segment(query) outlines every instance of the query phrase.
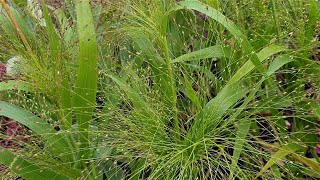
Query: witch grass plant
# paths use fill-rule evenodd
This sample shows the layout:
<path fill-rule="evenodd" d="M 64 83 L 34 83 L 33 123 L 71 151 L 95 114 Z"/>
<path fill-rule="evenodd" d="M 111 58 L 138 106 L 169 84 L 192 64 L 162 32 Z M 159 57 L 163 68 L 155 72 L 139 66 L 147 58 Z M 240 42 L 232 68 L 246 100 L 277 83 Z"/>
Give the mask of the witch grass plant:
<path fill-rule="evenodd" d="M 243 179 L 289 179 L 302 177 L 319 178 L 320 174 L 319 158 L 314 149 L 317 142 L 316 132 L 317 122 L 320 116 L 317 95 L 319 65 L 311 59 L 312 47 L 317 45 L 313 40 L 315 27 L 318 20 L 318 10 L 315 0 L 300 4 L 294 1 L 282 1 L 258 2 L 247 0 L 240 3 L 211 0 L 162 1 L 158 0 L 144 1 L 128 0 L 123 7 L 116 4 L 104 8 L 107 17 L 92 16 L 89 0 L 76 0 L 69 10 L 58 9 L 51 16 L 46 4 L 42 2 L 44 26 L 14 5 L 3 2 L 1 21 L 1 36 L 8 37 L 8 41 L 2 42 L 11 54 L 20 56 L 24 60 L 20 66 L 23 73 L 20 81 L 1 82 L 1 91 L 6 92 L 13 87 L 38 94 L 53 103 L 55 130 L 45 117 L 41 119 L 38 112 L 2 101 L 0 105 L 0 115 L 11 118 L 27 127 L 39 144 L 24 143 L 24 148 L 17 150 L 1 148 L 0 161 L 14 173 L 26 179 Z M 309 20 L 290 36 L 293 26 L 281 26 L 288 21 L 296 21 L 303 24 L 302 17 Z M 294 5 L 308 7 L 306 18 Z M 22 150 L 32 149 L 42 155 L 34 157 Z M 265 15 L 275 17 L 265 22 Z M 290 18 L 286 13 L 292 14 L 295 18 Z M 252 12 L 252 8 L 262 13 Z M 67 21 L 76 22 L 74 26 Z M 24 98 L 30 100 L 30 94 Z"/>
<path fill-rule="evenodd" d="M 117 75 L 104 72 L 120 89 L 113 92 L 122 100 L 108 102 L 101 117 L 107 121 L 105 129 L 108 141 L 119 153 L 118 161 L 130 163 L 131 178 L 170 179 L 232 179 L 236 177 L 243 179 L 252 179 L 261 176 L 265 178 L 281 178 L 281 172 L 286 172 L 289 178 L 296 176 L 291 169 L 299 167 L 302 173 L 314 177 L 319 177 L 319 166 L 315 155 L 313 160 L 306 158 L 303 154 L 315 145 L 315 128 L 314 115 L 306 118 L 299 106 L 304 95 L 295 96 L 298 89 L 288 93 L 290 88 L 279 84 L 277 70 L 288 75 L 292 72 L 289 68 L 301 61 L 300 51 L 291 51 L 285 43 L 270 44 L 270 42 L 260 42 L 259 47 L 251 43 L 237 25 L 216 9 L 197 1 L 181 1 L 177 3 L 172 2 L 153 1 L 147 5 L 139 2 L 132 2 L 132 8 L 126 9 L 125 24 L 118 31 L 133 44 L 121 48 L 118 57 L 125 68 Z M 296 119 L 312 118 L 307 121 L 313 137 L 303 142 L 291 137 L 285 124 L 287 117 L 281 115 L 283 110 L 298 108 L 294 115 Z M 199 14 L 207 18 L 210 24 L 219 23 L 219 27 L 230 32 L 207 30 L 218 37 L 205 40 L 199 37 Z M 121 55 L 121 49 L 130 50 L 131 58 Z M 223 60 L 226 65 L 216 68 L 214 73 L 210 70 Z M 221 38 L 229 38 L 233 43 L 229 44 L 221 42 Z M 288 76 L 287 83 L 296 82 Z M 209 47 L 203 47 L 204 44 L 214 44 Z M 264 138 L 266 131 L 270 138 Z M 298 76 L 306 73 L 299 71 Z M 300 69 L 310 69 L 308 66 Z M 314 2 L 310 3 L 311 10 Z M 206 89 L 214 85 L 215 88 Z M 297 164 L 290 164 L 292 160 Z M 282 159 L 284 163 L 277 162 Z M 296 130 L 293 134 L 299 134 Z"/>

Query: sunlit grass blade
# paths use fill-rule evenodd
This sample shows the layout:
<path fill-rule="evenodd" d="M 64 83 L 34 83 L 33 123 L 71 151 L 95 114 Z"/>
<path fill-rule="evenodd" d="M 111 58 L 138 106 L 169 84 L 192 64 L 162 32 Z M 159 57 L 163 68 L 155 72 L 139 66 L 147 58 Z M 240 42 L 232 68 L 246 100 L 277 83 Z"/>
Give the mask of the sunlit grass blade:
<path fill-rule="evenodd" d="M 280 46 L 272 45 L 266 47 L 256 54 L 261 62 L 265 61 L 267 58 L 273 55 L 283 51 L 286 51 L 286 49 Z M 238 81 L 253 70 L 254 68 L 254 66 L 251 61 L 247 61 L 242 67 L 238 69 L 238 70 L 228 82 L 228 83 L 232 83 Z"/>
<path fill-rule="evenodd" d="M 252 123 L 251 119 L 244 119 L 246 120 L 239 119 L 241 120 L 236 123 L 239 124 L 234 145 L 233 148 L 233 153 L 232 160 L 230 168 L 230 172 L 229 179 L 233 179 L 233 175 L 235 174 L 236 167 L 242 151 L 245 141 L 246 143 L 245 138 L 248 134 Z M 264 80 L 265 79 L 261 79 L 257 84 L 250 93 L 247 98 L 245 98 L 244 102 L 238 109 L 230 118 L 229 121 L 234 121 L 243 110 L 254 98 Z"/>
<path fill-rule="evenodd" d="M 296 160 L 297 160 L 303 164 L 309 167 L 317 174 L 318 178 L 320 178 L 320 164 L 317 162 L 313 160 L 298 154 L 292 154 L 293 158 Z"/>
<path fill-rule="evenodd" d="M 276 153 L 272 155 L 270 160 L 265 164 L 257 175 L 256 178 L 260 176 L 268 169 L 272 166 L 277 163 L 277 161 L 281 160 L 286 157 L 286 156 L 294 153 L 299 150 L 303 149 L 303 147 L 299 145 L 294 143 L 291 143 L 284 146 L 279 148 L 279 149 Z"/>
<path fill-rule="evenodd" d="M 80 155 L 83 159 L 87 159 L 89 154 L 88 130 L 90 121 L 92 118 L 93 112 L 95 105 L 98 76 L 97 66 L 98 58 L 96 35 L 91 11 L 91 7 L 88 0 L 74 0 L 77 18 L 77 28 L 79 44 L 79 57 L 77 77 L 73 95 L 73 105 L 75 109 L 77 119 L 77 123 L 79 128 L 80 134 L 80 139 L 81 143 L 80 148 L 83 150 Z"/>
<path fill-rule="evenodd" d="M 228 58 L 231 57 L 231 53 L 229 48 L 224 47 L 217 45 L 216 46 L 212 46 L 207 48 L 205 48 L 192 52 L 185 54 L 176 58 L 171 61 L 171 63 L 183 62 L 187 61 L 191 61 L 204 59 L 211 58 L 219 58 L 224 57 Z"/>

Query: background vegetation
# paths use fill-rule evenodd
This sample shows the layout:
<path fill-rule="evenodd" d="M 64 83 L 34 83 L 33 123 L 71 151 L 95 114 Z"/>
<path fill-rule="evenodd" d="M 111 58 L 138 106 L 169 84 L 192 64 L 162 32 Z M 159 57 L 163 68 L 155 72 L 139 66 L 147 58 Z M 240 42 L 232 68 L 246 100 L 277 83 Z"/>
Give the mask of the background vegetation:
<path fill-rule="evenodd" d="M 1 100 L 0 104 L 1 132 L 0 160 L 2 177 L 6 179 L 14 178 L 33 179 L 108 179 L 112 180 L 125 179 L 267 179 L 320 179 L 320 155 L 319 132 L 320 104 L 319 37 L 319 6 L 317 0 L 266 0 L 262 1 L 248 0 L 186 0 L 182 1 L 164 0 L 116 0 L 96 1 L 82 0 L 48 1 L 0 0 L 0 50 Z"/>

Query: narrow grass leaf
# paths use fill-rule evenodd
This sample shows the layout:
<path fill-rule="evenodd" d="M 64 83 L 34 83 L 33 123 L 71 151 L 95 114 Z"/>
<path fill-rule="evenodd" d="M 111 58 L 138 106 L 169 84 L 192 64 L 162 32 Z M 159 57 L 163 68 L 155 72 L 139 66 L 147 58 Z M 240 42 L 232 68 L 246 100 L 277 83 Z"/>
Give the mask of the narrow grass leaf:
<path fill-rule="evenodd" d="M 202 107 L 199 99 L 196 93 L 192 87 L 191 83 L 189 81 L 187 76 L 185 74 L 184 76 L 184 80 L 186 88 L 186 94 L 190 100 L 194 103 L 199 111 L 203 108 Z"/>
<path fill-rule="evenodd" d="M 256 54 L 261 62 L 265 61 L 267 58 L 273 55 L 286 50 L 286 49 L 280 46 L 272 45 L 266 47 Z M 254 68 L 254 66 L 252 62 L 251 61 L 247 61 L 233 76 L 229 81 L 228 84 L 238 81 L 253 70 Z"/>
<path fill-rule="evenodd" d="M 202 110 L 195 118 L 194 122 L 192 126 L 189 130 L 185 138 L 186 143 L 188 144 L 199 141 L 204 136 L 208 135 L 218 125 L 221 120 L 221 118 L 226 111 L 239 100 L 245 96 L 248 91 L 246 87 L 241 86 L 239 82 L 237 82 L 230 85 L 226 85 L 218 94 L 217 96 L 208 102 Z"/>
<path fill-rule="evenodd" d="M 195 122 L 194 127 L 192 127 L 190 132 L 190 136 L 194 133 L 200 129 L 200 125 L 203 118 L 217 121 L 211 125 L 216 126 L 220 117 L 222 116 L 224 112 L 241 98 L 249 91 L 244 88 L 240 88 L 239 89 L 240 85 L 239 81 L 251 71 L 256 67 L 249 61 L 243 65 L 234 75 L 228 82 L 226 86 L 221 90 L 215 98 L 208 102 L 206 106 L 204 107 L 202 111 L 196 118 Z M 285 50 L 286 49 L 276 46 L 272 45 L 265 48 L 258 53 L 258 55 L 261 61 L 265 60 L 268 57 L 274 54 Z M 277 68 L 273 68 L 269 73 Z M 208 126 L 212 129 L 214 127 Z M 207 126 L 202 129 L 208 128 Z M 195 131 L 193 133 L 191 131 Z M 209 123 L 211 122 L 206 122 Z"/>
<path fill-rule="evenodd" d="M 157 49 L 151 41 L 148 36 L 147 36 L 143 34 L 131 34 L 132 38 L 137 47 L 138 47 L 139 53 L 144 54 L 147 62 L 148 62 L 151 67 L 153 74 L 153 79 L 155 87 L 155 91 L 156 90 L 163 94 L 164 101 L 167 105 L 169 107 L 174 107 L 175 105 L 175 99 L 176 97 L 174 89 L 173 90 L 174 85 L 170 76 L 169 70 L 168 66 L 164 60 L 160 55 Z"/>
<path fill-rule="evenodd" d="M 261 170 L 256 177 L 256 178 L 262 175 L 262 173 L 263 173 L 272 166 L 277 163 L 277 161 L 281 160 L 287 156 L 288 155 L 292 154 L 301 149 L 303 149 L 304 148 L 299 145 L 294 143 L 291 143 L 286 145 L 282 147 L 280 147 L 280 148 L 276 153 L 272 155 L 270 160 L 263 166 Z"/>
<path fill-rule="evenodd" d="M 233 150 L 232 162 L 230 170 L 229 180 L 232 179 L 235 172 L 236 166 L 240 157 L 241 153 L 243 149 L 243 145 L 245 142 L 245 138 L 249 132 L 252 123 L 253 122 L 249 119 L 246 120 L 238 122 L 240 124 L 238 128 L 235 142 Z M 229 121 L 234 121 L 237 117 L 249 103 L 249 102 L 253 100 L 257 92 L 260 88 L 261 84 L 263 83 L 264 79 L 263 79 L 258 82 L 256 86 L 253 90 L 252 90 L 247 98 L 245 98 L 244 102 L 238 109 L 230 118 Z"/>
<path fill-rule="evenodd" d="M 316 172 L 318 177 L 320 178 L 320 164 L 318 162 L 308 158 L 304 156 L 302 156 L 298 154 L 293 154 L 293 156 L 292 154 L 293 158 L 297 160 L 303 164 L 309 167 L 314 171 Z"/>
<path fill-rule="evenodd" d="M 273 60 L 269 67 L 267 71 L 267 75 L 269 76 L 273 74 L 284 65 L 289 63 L 293 61 L 295 61 L 288 56 L 286 55 L 281 55 L 279 56 Z"/>
<path fill-rule="evenodd" d="M 315 32 L 315 27 L 318 19 L 319 9 L 318 4 L 316 0 L 309 0 L 308 16 L 309 18 L 307 22 L 307 25 L 305 35 L 305 39 L 304 44 L 306 45 L 310 45 L 308 44 L 312 41 L 314 30 Z"/>
<path fill-rule="evenodd" d="M 130 179 L 133 180 L 139 180 L 141 175 L 142 174 L 144 169 L 146 168 L 147 164 L 147 160 L 143 158 L 144 159 L 140 159 L 136 161 L 134 162 L 136 163 L 131 163 L 132 175 Z"/>
<path fill-rule="evenodd" d="M 47 7 L 44 0 L 42 0 L 42 6 L 45 22 L 46 20 L 46 28 L 49 42 L 51 58 L 53 61 L 57 63 L 57 59 L 58 61 L 60 59 L 61 47 L 60 41 L 58 36 L 55 30 L 54 25 L 53 23 Z M 58 66 L 62 66 L 59 64 L 55 66 L 61 67 Z"/>
<path fill-rule="evenodd" d="M 96 94 L 98 77 L 97 65 L 98 61 L 98 56 L 96 36 L 95 30 L 93 22 L 93 18 L 90 5 L 89 0 L 74 0 L 75 5 L 77 20 L 77 28 L 79 44 L 79 57 L 77 77 L 73 97 L 73 105 L 75 109 L 77 119 L 77 123 L 80 131 L 80 139 L 81 143 L 80 148 L 84 150 L 80 155 L 80 157 L 86 158 L 89 154 L 88 130 L 90 121 L 92 119 L 93 111 L 95 107 Z"/>
<path fill-rule="evenodd" d="M 10 104 L 6 102 L 0 101 L 0 116 L 4 116 L 14 120 L 24 125 L 29 128 L 35 133 L 41 136 L 47 141 L 50 146 L 49 150 L 53 152 L 56 156 L 60 156 L 62 158 L 68 158 L 64 160 L 70 160 L 72 159 L 71 155 L 67 155 L 70 151 L 68 144 L 62 135 L 55 131 L 53 127 L 52 127 L 46 122 L 35 115 L 17 106 Z"/>
<path fill-rule="evenodd" d="M 212 58 L 219 58 L 224 57 L 229 58 L 231 57 L 231 53 L 229 48 L 220 46 L 218 45 L 217 45 L 209 47 L 203 49 L 188 53 L 178 57 L 172 60 L 170 63 L 175 63 L 179 62 L 192 61 L 205 59 Z"/>
<path fill-rule="evenodd" d="M 271 170 L 273 175 L 274 175 L 275 180 L 282 180 L 281 175 L 281 173 L 277 165 L 275 164 L 271 166 Z"/>
<path fill-rule="evenodd" d="M 104 172 L 107 176 L 108 178 L 108 180 L 116 180 L 125 179 L 125 174 L 124 170 L 117 166 L 118 165 L 113 163 L 115 162 L 110 161 L 106 162 L 103 166 Z"/>
<path fill-rule="evenodd" d="M 246 137 L 250 129 L 251 123 L 251 119 L 244 119 L 239 122 L 239 125 L 236 136 L 235 144 L 233 148 L 233 152 L 231 168 L 231 172 L 229 176 L 229 180 L 233 179 L 233 175 L 235 170 L 235 168 L 237 164 L 245 142 L 246 142 Z"/>
<path fill-rule="evenodd" d="M 138 120 L 144 121 L 141 123 L 145 125 L 148 124 L 148 127 L 150 135 L 154 135 L 156 134 L 163 140 L 168 140 L 168 138 L 166 132 L 162 129 L 165 125 L 169 123 L 169 120 L 164 118 L 158 117 L 157 115 L 150 106 L 139 94 L 136 90 L 132 88 L 124 82 L 118 78 L 114 76 L 110 75 L 108 75 L 126 94 L 132 103 L 136 112 L 138 112 L 135 116 L 139 116 Z M 158 127 L 160 126 L 161 128 Z"/>

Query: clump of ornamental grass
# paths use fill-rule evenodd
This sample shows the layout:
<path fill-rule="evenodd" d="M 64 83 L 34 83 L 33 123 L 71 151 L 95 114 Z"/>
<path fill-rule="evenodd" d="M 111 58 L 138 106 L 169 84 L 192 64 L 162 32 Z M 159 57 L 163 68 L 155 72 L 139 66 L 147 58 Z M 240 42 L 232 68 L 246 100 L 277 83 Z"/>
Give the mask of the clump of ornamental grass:
<path fill-rule="evenodd" d="M 43 16 L 38 19 L 30 13 L 22 10 L 13 3 L 8 4 L 9 9 L 1 8 L 1 37 L 12 37 L 8 40 L 0 39 L 6 50 L 5 57 L 19 56 L 23 61 L 19 67 L 21 79 L 0 83 L 1 90 L 9 103 L 1 101 L 0 114 L 23 124 L 28 131 L 30 142 L 16 140 L 23 147 L 17 151 L 1 148 L 0 161 L 11 169 L 12 173 L 27 179 L 37 178 L 74 179 L 250 179 L 260 178 L 265 179 L 319 178 L 320 169 L 317 151 L 317 123 L 319 119 L 319 77 L 316 57 L 318 12 L 317 1 L 281 1 L 259 2 L 247 0 L 238 3 L 213 0 L 188 0 L 184 1 L 160 0 L 144 1 L 128 0 L 121 3 L 109 1 L 109 7 L 86 1 L 66 1 L 66 8 L 50 11 L 43 2 L 41 6 Z M 96 12 L 91 14 L 90 7 Z"/>
<path fill-rule="evenodd" d="M 120 30 L 121 36 L 129 40 L 117 47 L 116 56 L 123 67 L 117 76 L 104 70 L 103 74 L 111 79 L 119 88 L 109 85 L 114 89 L 109 93 L 116 97 L 107 99 L 101 118 L 107 123 L 102 127 L 106 138 L 106 143 L 113 147 L 119 155 L 115 155 L 116 160 L 129 164 L 131 171 L 129 177 L 141 177 L 153 179 L 231 179 L 235 177 L 249 179 L 261 176 L 266 179 L 284 176 L 290 178 L 307 175 L 316 178 L 319 174 L 316 155 L 314 151 L 317 141 L 316 128 L 317 114 L 307 113 L 315 107 L 316 84 L 311 85 L 315 92 L 312 98 L 303 93 L 309 89 L 304 86 L 310 82 L 316 83 L 317 79 L 309 79 L 305 76 L 314 75 L 313 69 L 318 66 L 311 60 L 307 60 L 311 55 L 305 52 L 312 40 L 306 39 L 300 49 L 290 47 L 299 38 L 288 40 L 284 34 L 291 32 L 291 27 L 283 28 L 279 25 L 267 32 L 261 32 L 260 24 L 265 23 L 258 14 L 247 15 L 256 20 L 245 24 L 243 19 L 235 20 L 236 24 L 211 6 L 195 1 L 169 2 L 153 1 L 146 6 L 143 2 L 133 2 L 132 7 L 125 9 L 124 24 Z M 260 6 L 265 14 L 273 13 L 275 6 L 255 3 L 253 7 Z M 310 16 L 306 32 L 308 39 L 309 27 L 314 29 L 317 17 Z M 309 13 L 317 14 L 314 2 L 309 2 Z M 228 7 L 221 3 L 221 12 L 228 12 Z M 231 4 L 242 11 L 248 11 L 240 5 Z M 314 159 L 305 156 L 305 152 L 311 152 Z M 264 34 L 266 39 L 256 41 Z M 281 21 L 287 20 L 290 16 L 285 16 Z M 302 61 L 309 63 L 303 65 Z M 300 172 L 296 175 L 298 167 Z M 257 39 L 247 39 L 252 37 Z"/>

